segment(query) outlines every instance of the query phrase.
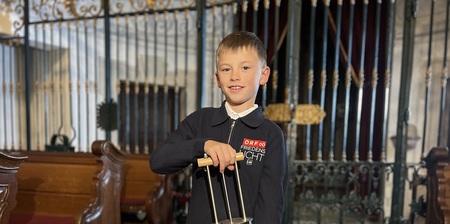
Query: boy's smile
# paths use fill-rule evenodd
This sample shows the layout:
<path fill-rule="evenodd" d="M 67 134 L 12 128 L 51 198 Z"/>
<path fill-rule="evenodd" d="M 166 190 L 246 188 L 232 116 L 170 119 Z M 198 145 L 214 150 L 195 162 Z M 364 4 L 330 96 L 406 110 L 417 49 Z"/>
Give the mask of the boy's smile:
<path fill-rule="evenodd" d="M 240 48 L 236 50 L 228 50 L 221 53 L 217 59 L 217 69 L 216 76 L 217 84 L 224 94 L 227 101 L 234 111 L 238 113 L 250 108 L 254 105 L 259 85 L 265 85 L 270 74 L 270 68 L 266 66 L 262 66 L 256 51 L 252 48 L 246 47 L 244 48 Z"/>

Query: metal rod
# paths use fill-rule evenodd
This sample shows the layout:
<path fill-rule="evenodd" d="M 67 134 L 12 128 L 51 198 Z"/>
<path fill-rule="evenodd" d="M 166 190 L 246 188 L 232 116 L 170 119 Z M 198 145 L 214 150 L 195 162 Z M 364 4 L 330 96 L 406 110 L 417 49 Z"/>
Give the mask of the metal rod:
<path fill-rule="evenodd" d="M 70 126 L 71 130 L 73 133 L 71 144 L 74 139 L 75 139 L 77 135 L 73 123 L 74 123 L 73 120 L 72 106 L 73 98 L 72 93 L 73 89 L 72 76 L 72 69 L 71 63 L 72 65 L 71 55 L 71 51 L 72 47 L 70 43 L 72 43 L 71 40 L 70 36 L 71 36 L 70 22 L 67 22 L 67 27 L 68 33 L 67 37 L 68 41 L 68 47 L 67 45 L 68 51 L 68 80 L 69 97 L 69 110 L 68 108 L 70 119 Z"/>
<path fill-rule="evenodd" d="M 266 0 L 264 0 L 264 24 L 263 37 L 263 41 L 265 49 L 269 48 L 268 47 L 268 33 L 269 21 L 269 17 L 270 1 Z"/>
<path fill-rule="evenodd" d="M 129 58 L 129 47 L 128 49 L 129 43 L 129 18 L 128 14 L 125 18 L 125 65 L 126 69 L 125 74 L 126 79 L 125 80 L 125 148 L 126 152 L 130 153 L 130 148 L 131 130 L 131 120 L 130 115 L 131 117 L 130 104 L 130 79 Z"/>
<path fill-rule="evenodd" d="M 258 12 L 259 4 L 259 0 L 253 0 L 253 25 L 252 32 L 256 34 L 257 36 L 258 32 Z"/>
<path fill-rule="evenodd" d="M 111 56 L 111 33 L 110 28 L 111 30 L 109 18 L 110 20 L 110 10 L 109 5 L 110 1 L 108 0 L 103 0 L 104 28 L 105 53 L 108 57 L 105 57 L 105 102 L 110 102 L 111 100 L 111 57 L 109 57 L 110 54 Z M 106 140 L 111 140 L 111 131 L 107 130 L 106 133 Z M 118 127 L 119 127 L 120 123 L 117 123 Z M 118 113 L 118 118 L 120 115 L 120 113 Z"/>
<path fill-rule="evenodd" d="M 391 75 L 392 53 L 393 38 L 394 32 L 395 10 L 395 0 L 390 0 L 389 8 L 388 23 L 387 38 L 386 57 L 385 55 L 386 61 L 386 69 L 384 79 L 385 94 L 384 107 L 384 117 L 383 121 L 382 140 L 382 152 L 380 161 L 386 162 L 386 145 L 387 143 L 386 138 L 389 110 L 390 86 Z"/>
<path fill-rule="evenodd" d="M 239 196 L 240 201 L 241 211 L 244 221 L 248 220 L 247 219 L 245 207 L 243 198 L 242 189 L 241 185 L 239 172 L 238 165 L 237 161 L 235 161 L 235 169 L 238 188 Z"/>
<path fill-rule="evenodd" d="M 330 0 L 323 0 L 324 7 L 323 14 L 323 19 L 322 48 L 322 61 L 320 78 L 320 107 L 325 108 L 326 85 L 327 77 L 327 58 L 328 36 L 328 15 Z M 323 140 L 324 136 L 323 129 L 323 122 L 320 122 L 318 126 L 317 150 L 317 160 L 321 162 L 323 155 Z"/>
<path fill-rule="evenodd" d="M 307 99 L 306 104 L 312 104 L 313 85 L 314 81 L 314 60 L 315 38 L 315 26 L 316 18 L 317 0 L 311 0 L 310 22 L 309 27 L 310 28 L 309 35 L 309 60 L 308 69 L 309 71 L 307 75 L 307 94 L 306 92 Z M 311 158 L 311 125 L 306 125 L 305 142 L 306 155 L 306 159 L 308 162 Z"/>
<path fill-rule="evenodd" d="M 36 55 L 39 53 L 35 50 L 33 56 L 34 54 L 33 63 L 35 67 L 36 75 L 36 76 L 34 84 L 35 90 L 34 88 L 35 93 L 36 109 L 37 109 L 36 114 L 36 126 L 38 130 L 43 126 L 40 125 L 41 119 L 41 111 L 39 107 L 39 96 L 40 92 L 39 87 L 40 71 L 39 67 L 40 63 L 38 63 L 38 58 L 42 58 Z M 37 131 L 36 133 L 37 147 L 38 152 L 41 148 L 40 147 L 40 132 L 42 131 Z M 34 25 L 35 33 L 35 40 L 34 42 L 35 46 L 38 46 L 38 32 L 37 25 Z"/>
<path fill-rule="evenodd" d="M 299 77 L 300 75 L 299 68 L 300 61 L 297 56 L 300 55 L 300 44 L 293 44 L 297 41 L 300 41 L 301 35 L 302 1 L 289 0 L 287 8 L 287 22 L 286 44 L 285 81 L 285 98 L 284 103 L 290 106 L 291 108 L 298 103 L 299 91 Z M 293 118 L 286 127 L 287 139 L 286 144 L 288 160 L 290 161 L 296 159 L 298 153 L 297 140 L 298 126 L 295 124 Z M 286 211 L 283 218 L 286 220 L 291 221 L 294 213 L 294 203 L 296 184 L 293 180 L 287 185 L 286 200 Z M 296 177 L 296 172 L 288 172 L 289 179 L 294 180 Z M 293 164 L 291 162 L 288 169 L 292 171 Z"/>
<path fill-rule="evenodd" d="M 168 67 L 167 69 L 168 63 L 168 45 L 167 38 L 168 40 L 167 26 L 168 14 L 166 11 L 164 14 L 164 66 L 164 100 L 163 104 L 164 112 L 163 130 L 162 137 L 164 138 L 168 135 L 169 131 L 168 132 L 169 123 L 169 119 L 168 99 L 169 101 L 168 94 L 168 76 Z"/>
<path fill-rule="evenodd" d="M 31 78 L 30 67 L 31 63 L 30 52 L 30 39 L 29 41 L 30 33 L 30 25 L 29 27 L 30 19 L 30 1 L 24 1 L 24 25 L 23 23 L 24 28 L 24 32 L 25 58 L 25 64 L 24 68 L 25 74 L 25 94 L 26 122 L 25 120 L 26 127 L 27 151 L 31 151 L 31 138 L 32 140 L 31 131 L 31 96 L 30 92 L 31 88 Z"/>
<path fill-rule="evenodd" d="M 56 123 L 56 113 L 55 94 L 56 96 L 55 89 L 55 82 L 54 65 L 53 67 L 54 59 L 54 53 L 53 49 L 54 37 L 53 30 L 54 32 L 54 23 L 52 22 L 48 25 L 50 25 L 50 37 L 51 47 L 49 56 L 50 66 L 50 80 L 51 100 L 50 104 L 51 106 L 51 115 L 52 119 L 50 119 L 51 123 L 50 128 L 51 126 L 51 133 L 53 133 L 54 134 L 57 128 Z"/>
<path fill-rule="evenodd" d="M 273 46 L 273 63 L 272 70 L 273 68 L 272 77 L 272 100 L 271 98 L 272 103 L 278 102 L 277 101 L 278 81 L 278 48 L 279 34 L 280 12 L 280 8 L 281 0 L 276 0 L 275 5 L 275 13 L 274 30 L 274 34 L 273 39 L 274 37 Z"/>
<path fill-rule="evenodd" d="M 428 49 L 427 60 L 427 71 L 425 75 L 425 96 L 424 115 L 424 119 L 422 137 L 422 144 L 421 157 L 424 158 L 424 154 L 427 134 L 427 130 L 429 106 L 429 92 L 431 84 L 432 79 L 432 69 L 431 65 L 432 51 L 433 27 L 434 15 L 434 11 L 435 1 L 433 0 L 429 2 L 431 2 L 431 11 L 430 15 L 429 34 Z"/>
<path fill-rule="evenodd" d="M 21 105 L 22 95 L 22 78 L 21 78 L 23 74 L 21 69 L 22 67 L 22 58 L 20 38 L 17 38 L 16 41 L 16 55 L 15 53 L 16 59 L 16 68 L 17 74 L 16 72 L 17 78 L 17 92 L 18 98 L 17 96 L 18 101 L 18 105 Z M 22 134 L 22 112 L 21 108 L 23 107 L 18 107 L 19 111 L 18 112 L 18 149 L 21 150 L 23 149 Z"/>
<path fill-rule="evenodd" d="M 417 0 L 407 0 L 405 3 L 405 15 L 403 35 L 402 58 L 401 77 L 399 102 L 397 128 L 396 143 L 394 170 L 393 185 L 394 186 L 392 194 L 391 218 L 390 222 L 392 224 L 401 222 L 403 215 L 403 208 L 405 185 L 405 179 L 407 170 L 405 165 L 406 159 L 407 134 L 409 118 L 409 111 L 412 76 L 412 69 L 414 50 L 415 27 L 416 23 L 417 11 L 418 4 Z"/>
<path fill-rule="evenodd" d="M 218 221 L 218 220 L 216 208 L 214 193 L 213 191 L 211 178 L 209 166 L 206 166 L 207 174 L 208 184 L 209 182 L 209 188 L 211 196 L 211 200 L 213 209 L 214 219 L 216 224 L 220 223 Z"/>
<path fill-rule="evenodd" d="M 7 128 L 7 118 L 6 113 L 7 115 L 6 94 L 7 90 L 6 89 L 6 66 L 1 66 L 3 67 L 2 72 L 2 85 L 3 105 L 3 119 L 4 131 L 4 143 L 3 148 L 6 149 L 7 149 L 7 140 L 8 136 L 7 133 L 9 133 L 5 130 L 9 130 Z M 5 65 L 6 65 L 5 44 L 4 40 L 2 43 L 2 64 Z"/>
<path fill-rule="evenodd" d="M 85 86 L 86 106 L 86 152 L 89 152 L 90 144 L 89 145 L 90 142 L 89 137 L 91 136 L 90 133 L 90 126 L 89 128 L 90 120 L 90 112 L 89 114 L 90 108 L 90 100 L 89 93 L 90 87 L 89 89 L 90 82 L 88 74 L 89 74 L 89 60 L 88 54 L 89 56 L 88 41 L 88 32 L 87 21 L 85 18 L 84 23 L 84 28 L 85 48 Z"/>
<path fill-rule="evenodd" d="M 63 82 L 63 73 L 62 64 L 60 61 L 59 66 L 59 104 L 60 108 L 59 109 L 60 121 L 60 125 L 58 129 L 58 134 L 62 134 L 61 133 L 63 127 L 64 121 L 63 102 L 62 104 L 64 95 L 63 91 L 64 87 Z M 63 55 L 62 50 L 62 22 L 59 22 L 58 25 L 59 30 L 58 32 L 59 36 L 59 40 L 58 47 L 59 45 L 58 51 L 58 55 L 61 60 Z"/>
<path fill-rule="evenodd" d="M 153 98 L 153 144 L 154 144 L 153 148 L 157 145 L 158 141 L 157 136 L 158 138 L 158 91 L 159 89 L 157 81 L 158 64 L 157 61 L 158 40 L 157 36 L 158 30 L 158 13 L 155 13 L 154 16 L 154 71 Z"/>
<path fill-rule="evenodd" d="M 13 53 L 13 39 L 10 39 L 9 42 L 9 52 L 10 58 L 9 56 L 10 68 L 10 96 L 11 120 L 11 150 L 14 150 L 15 148 L 14 142 L 15 136 L 15 132 L 14 123 L 16 119 L 15 120 L 14 112 L 15 106 L 14 108 L 14 103 L 15 101 L 11 99 L 15 99 L 14 96 L 14 92 L 15 92 L 13 88 L 14 86 L 13 82 L 14 78 L 13 67 L 14 69 L 13 62 L 13 58 L 14 60 Z"/>
<path fill-rule="evenodd" d="M 269 9 L 270 3 L 268 0 L 264 0 L 264 19 L 263 36 L 263 40 L 264 46 L 267 52 L 268 46 L 268 38 L 269 18 Z M 263 85 L 262 87 L 261 96 L 261 105 L 263 109 L 266 108 L 267 102 L 267 85 Z M 269 62 L 266 61 L 267 65 L 269 65 Z M 275 44 L 274 49 L 276 46 Z"/>
<path fill-rule="evenodd" d="M 43 64 L 42 62 L 43 68 L 43 97 L 44 103 L 43 101 L 44 117 L 44 143 L 47 144 L 48 142 L 48 133 L 49 129 L 48 120 L 48 88 L 47 67 L 47 63 L 48 65 L 47 59 L 46 38 L 46 24 L 42 24 L 42 35 L 43 53 L 42 51 L 43 57 L 42 56 Z"/>
<path fill-rule="evenodd" d="M 149 97 L 149 81 L 148 50 L 148 14 L 144 14 L 144 30 L 145 34 L 144 36 L 145 40 L 144 44 L 145 48 L 145 53 L 144 57 L 145 59 L 144 66 L 145 72 L 144 93 L 144 119 L 143 117 L 144 125 L 144 153 L 146 154 L 150 154 L 149 149 L 148 135 L 149 125 L 149 110 L 148 106 L 149 102 L 148 103 Z"/>
<path fill-rule="evenodd" d="M 115 71 L 116 77 L 116 84 L 117 98 L 118 96 L 117 103 L 117 126 L 119 137 L 118 135 L 118 140 L 121 147 L 121 149 L 123 149 L 125 142 L 123 138 L 122 131 L 123 133 L 121 122 L 121 115 L 122 117 L 121 110 L 122 99 L 121 95 L 122 91 L 120 77 L 121 76 L 120 69 L 120 36 L 121 38 L 119 19 L 120 17 L 116 16 L 115 18 L 116 22 L 116 73 Z M 109 18 L 105 18 L 105 20 L 107 19 Z"/>
<path fill-rule="evenodd" d="M 93 21 L 94 40 L 94 47 L 95 45 L 94 52 L 94 60 L 95 58 L 94 65 L 94 83 L 93 81 L 94 87 L 94 96 L 95 94 L 94 101 L 94 105 L 98 105 L 98 89 L 97 80 L 99 79 L 98 75 L 98 69 L 97 50 L 97 21 L 96 17 Z M 96 125 L 95 130 L 95 139 L 99 139 L 98 134 L 98 128 Z"/>
<path fill-rule="evenodd" d="M 443 120 L 443 115 L 445 111 L 446 99 L 446 90 L 448 74 L 447 61 L 448 36 L 449 28 L 449 13 L 450 1 L 447 1 L 446 12 L 445 34 L 444 42 L 443 69 L 441 77 L 441 98 L 440 107 L 438 127 L 437 138 L 437 146 L 441 146 L 442 124 L 444 123 Z"/>
<path fill-rule="evenodd" d="M 361 134 L 360 132 L 361 128 L 362 105 L 363 101 L 363 91 L 365 75 L 364 72 L 364 68 L 366 44 L 367 28 L 368 5 L 368 0 L 364 0 L 363 11 L 361 42 L 361 47 L 359 66 L 359 85 L 357 86 L 358 90 L 358 95 L 356 106 L 355 104 L 356 110 L 356 120 L 355 143 L 355 161 L 359 161 L 359 157 L 360 157 L 359 153 Z"/>
<path fill-rule="evenodd" d="M 227 5 L 222 5 L 222 18 L 221 16 L 222 28 L 221 26 L 222 35 L 220 36 L 225 37 L 226 33 L 225 31 L 226 25 L 226 21 L 228 21 L 226 17 L 227 13 L 226 9 Z M 229 18 L 231 19 L 230 23 L 233 24 L 233 17 Z"/>
<path fill-rule="evenodd" d="M 175 130 L 178 125 L 179 121 L 179 105 L 180 103 L 179 98 L 179 94 L 178 73 L 178 66 L 175 66 L 174 71 L 174 116 L 173 129 L 171 130 Z M 178 11 L 174 11 L 175 35 L 175 44 L 174 48 L 175 60 L 175 65 L 178 65 L 178 61 L 179 57 L 178 52 L 178 42 L 179 36 L 178 31 L 179 27 L 178 22 Z"/>
<path fill-rule="evenodd" d="M 184 100 L 184 112 L 183 117 L 186 117 L 188 109 L 188 105 L 187 100 L 188 99 L 187 92 L 186 90 L 188 85 L 189 65 L 188 59 L 189 57 L 189 53 L 188 55 L 189 50 L 188 45 L 189 47 L 189 34 L 188 36 L 189 30 L 189 12 L 187 9 L 185 12 L 186 25 L 185 28 L 185 34 L 184 38 L 185 42 L 185 48 L 184 63 L 185 67 L 184 74 L 184 85 L 185 89 Z"/>
<path fill-rule="evenodd" d="M 247 18 L 248 4 L 248 0 L 243 0 L 242 4 L 241 23 L 241 30 L 246 30 Z"/>
<path fill-rule="evenodd" d="M 197 14 L 197 80 L 197 93 L 196 97 L 197 101 L 197 108 L 202 108 L 205 103 L 205 98 L 206 94 L 203 94 L 204 89 L 205 91 L 204 83 L 206 83 L 206 76 L 205 72 L 206 62 L 206 36 L 207 38 L 206 31 L 206 18 L 205 1 L 201 0 L 196 0 Z"/>
<path fill-rule="evenodd" d="M 377 90 L 378 76 L 378 69 L 379 51 L 380 29 L 380 24 L 381 4 L 381 0 L 377 0 L 376 11 L 375 39 L 374 56 L 372 75 L 372 91 L 371 108 L 370 115 L 369 140 L 368 161 L 372 161 L 373 157 L 373 137 L 375 121 L 376 105 Z"/>
<path fill-rule="evenodd" d="M 79 28 L 80 30 L 79 24 L 79 20 L 77 20 L 76 23 L 76 67 L 77 71 L 76 75 L 77 85 L 77 119 L 78 127 L 77 132 L 79 133 L 78 140 L 77 151 L 80 152 L 82 143 L 81 142 L 81 120 L 82 122 L 81 113 L 81 70 L 80 65 L 81 67 L 80 51 L 81 53 L 80 46 L 80 41 Z"/>
<path fill-rule="evenodd" d="M 222 37 L 225 37 L 226 35 L 225 31 L 226 25 L 226 18 L 225 20 L 226 14 L 226 5 L 222 5 L 222 15 L 221 19 L 222 23 Z M 223 102 L 224 100 L 224 94 L 219 94 L 220 100 L 218 101 Z M 215 42 L 214 40 L 214 44 L 212 48 L 214 51 L 216 43 Z M 231 24 L 233 24 L 233 21 L 231 21 Z M 216 61 L 214 59 L 214 65 Z M 214 68 L 216 66 L 213 66 L 213 70 Z M 214 52 L 213 54 L 213 56 L 215 52 L 213 51 Z M 213 74 L 216 72 L 211 73 Z M 214 84 L 213 85 L 214 87 Z"/>
<path fill-rule="evenodd" d="M 224 190 L 226 202 L 227 207 L 227 211 L 229 219 L 231 220 L 233 219 L 230 206 L 229 197 L 227 187 L 226 181 L 224 173 L 222 173 L 222 178 L 223 182 L 222 182 Z"/>
<path fill-rule="evenodd" d="M 347 161 L 348 134 L 349 117 L 350 97 L 350 90 L 352 78 L 351 74 L 352 68 L 352 59 L 351 61 L 352 55 L 353 36 L 354 16 L 355 4 L 355 0 L 351 0 L 350 3 L 349 15 L 348 36 L 347 44 L 348 48 L 347 52 L 348 52 L 346 71 L 345 78 L 345 108 L 344 115 L 343 136 L 343 140 L 342 142 L 343 146 L 342 161 Z"/>
<path fill-rule="evenodd" d="M 239 21 L 237 14 L 238 8 L 238 4 L 237 2 L 233 2 L 231 8 L 231 18 L 230 18 L 232 26 L 231 31 L 232 32 L 233 32 L 240 28 L 239 27 L 238 25 Z"/>
<path fill-rule="evenodd" d="M 210 10 L 212 10 L 212 31 L 213 35 L 211 37 L 212 46 L 211 49 L 212 55 L 214 55 L 214 48 L 216 44 L 215 45 L 215 41 L 216 25 L 215 27 L 216 19 L 216 7 L 214 7 Z M 210 106 L 214 106 L 215 100 L 215 96 L 217 93 L 217 91 L 212 91 L 210 102 Z M 215 75 L 212 75 L 210 81 L 210 82 L 211 89 L 215 89 L 213 88 L 216 84 L 216 80 Z M 215 66 L 211 66 L 211 74 L 215 74 Z M 216 65 L 216 60 L 213 60 L 213 65 Z"/>
<path fill-rule="evenodd" d="M 335 149 L 336 118 L 337 98 L 337 91 L 339 83 L 339 60 L 340 44 L 340 40 L 342 24 L 342 9 L 343 1 L 341 0 L 337 0 L 336 22 L 335 26 L 336 26 L 334 47 L 334 61 L 333 65 L 332 88 L 332 103 L 331 107 L 330 126 L 330 144 L 329 153 L 331 161 L 335 160 L 335 153 L 334 155 Z M 332 15 L 330 12 L 329 15 L 332 21 Z"/>
<path fill-rule="evenodd" d="M 135 59 L 136 57 L 135 72 L 134 93 L 134 124 L 135 128 L 134 135 L 134 145 L 135 143 L 134 151 L 135 155 L 140 153 L 139 140 L 139 128 L 140 124 L 139 113 L 139 91 L 140 87 L 139 76 L 139 48 L 138 43 L 139 45 L 138 30 L 138 14 L 136 14 L 134 18 L 135 18 Z"/>

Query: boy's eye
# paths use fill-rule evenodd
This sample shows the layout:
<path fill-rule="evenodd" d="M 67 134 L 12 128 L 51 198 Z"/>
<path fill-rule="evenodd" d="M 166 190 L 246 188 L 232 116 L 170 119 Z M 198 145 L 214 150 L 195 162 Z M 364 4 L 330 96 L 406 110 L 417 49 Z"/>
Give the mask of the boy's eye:
<path fill-rule="evenodd" d="M 227 68 L 223 68 L 222 71 L 225 72 L 229 71 L 231 69 Z"/>
<path fill-rule="evenodd" d="M 247 70 L 251 68 L 247 66 L 243 66 L 242 70 L 243 68 L 243 70 Z"/>

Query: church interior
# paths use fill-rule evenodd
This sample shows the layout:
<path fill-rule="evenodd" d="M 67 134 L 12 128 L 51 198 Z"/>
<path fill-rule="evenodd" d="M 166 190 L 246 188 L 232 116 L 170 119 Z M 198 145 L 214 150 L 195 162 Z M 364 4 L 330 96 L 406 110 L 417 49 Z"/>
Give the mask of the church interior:
<path fill-rule="evenodd" d="M 222 38 L 236 30 L 250 31 L 259 37 L 267 51 L 267 64 L 271 69 L 269 82 L 259 88 L 256 103 L 261 107 L 266 118 L 274 122 L 283 130 L 288 158 L 288 182 L 283 224 L 335 223 L 422 223 L 427 224 L 450 223 L 450 156 L 448 149 L 450 142 L 450 90 L 447 86 L 450 0 L 271 0 L 93 0 L 89 1 L 61 0 L 48 1 L 0 0 L 0 189 L 0 224 L 85 223 L 112 223 L 184 224 L 189 211 L 192 183 L 192 164 L 172 174 L 156 174 L 150 169 L 149 162 L 154 148 L 166 139 L 189 114 L 203 107 L 220 107 L 225 98 L 216 83 L 216 49 Z"/>

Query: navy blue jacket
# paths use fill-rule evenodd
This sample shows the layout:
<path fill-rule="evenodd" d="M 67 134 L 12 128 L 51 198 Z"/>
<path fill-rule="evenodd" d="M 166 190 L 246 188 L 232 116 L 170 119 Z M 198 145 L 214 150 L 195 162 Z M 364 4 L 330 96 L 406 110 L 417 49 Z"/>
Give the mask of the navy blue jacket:
<path fill-rule="evenodd" d="M 263 116 L 261 108 L 259 107 L 246 116 L 236 120 L 231 136 L 230 144 L 235 150 L 244 152 L 244 160 L 238 162 L 238 166 L 246 214 L 247 218 L 252 216 L 254 224 L 276 224 L 281 222 L 285 205 L 285 195 L 287 180 L 287 160 L 284 136 L 280 127 Z M 205 169 L 197 167 L 196 160 L 204 156 L 204 145 L 207 140 L 214 140 L 227 143 L 233 120 L 228 116 L 224 104 L 219 108 L 203 108 L 191 114 L 179 124 L 178 128 L 161 144 L 156 147 L 151 155 L 150 166 L 153 172 L 161 174 L 167 174 L 174 173 L 193 163 L 192 180 L 192 196 L 189 203 L 187 223 L 208 224 L 215 222 L 211 202 L 211 197 Z M 224 195 L 222 176 L 217 168 L 210 166 L 211 177 L 218 221 L 229 219 Z M 225 175 L 232 217 L 242 217 L 239 196 L 236 185 L 236 174 L 226 169 Z"/>

